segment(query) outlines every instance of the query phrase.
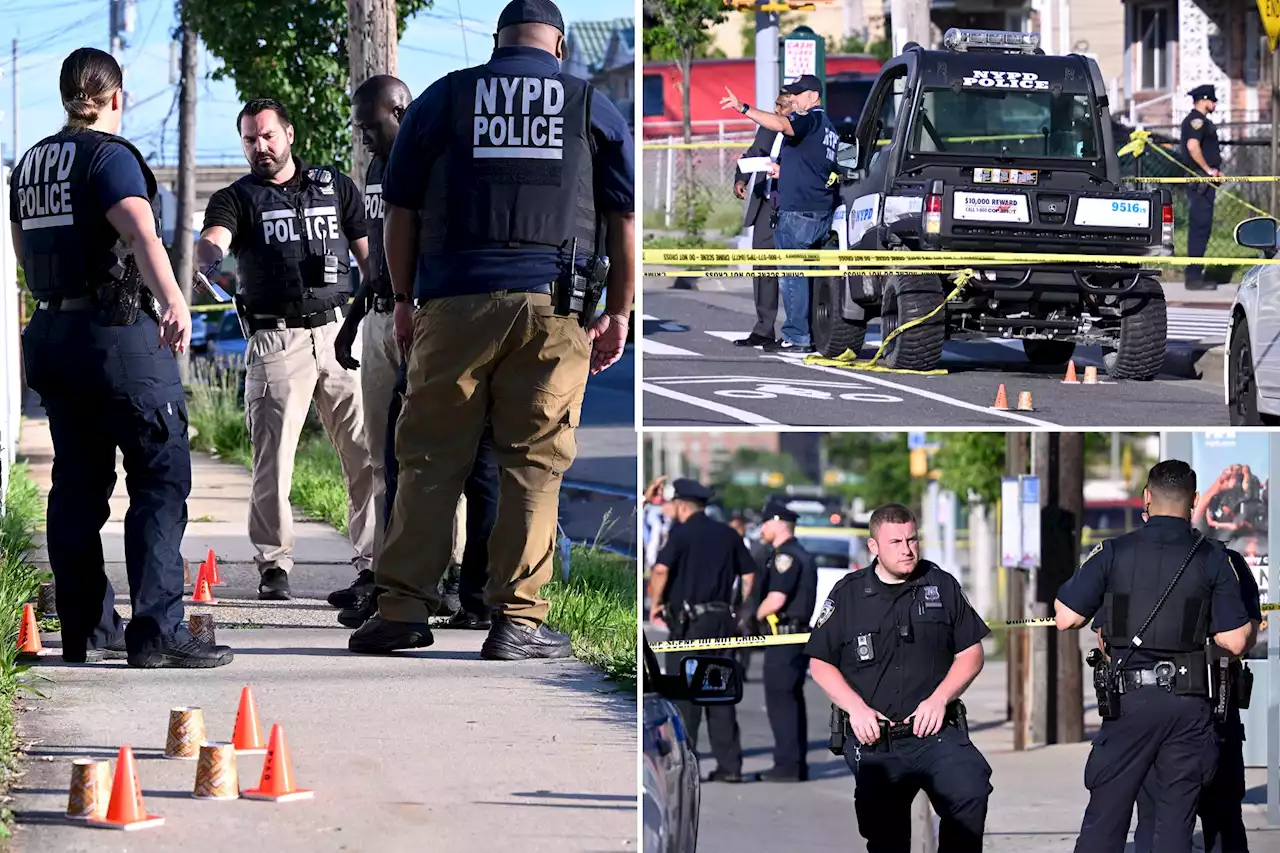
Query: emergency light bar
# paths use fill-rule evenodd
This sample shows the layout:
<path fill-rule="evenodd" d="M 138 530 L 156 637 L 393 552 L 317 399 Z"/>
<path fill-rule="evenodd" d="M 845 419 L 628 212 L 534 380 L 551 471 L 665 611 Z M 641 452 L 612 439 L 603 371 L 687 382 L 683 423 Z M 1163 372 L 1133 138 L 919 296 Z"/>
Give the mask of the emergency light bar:
<path fill-rule="evenodd" d="M 1040 48 L 1040 34 L 1011 31 L 1003 31 L 951 28 L 946 31 L 943 38 L 943 44 L 946 49 L 958 52 L 964 52 L 970 50 L 1015 50 L 1025 53 L 1034 53 Z"/>

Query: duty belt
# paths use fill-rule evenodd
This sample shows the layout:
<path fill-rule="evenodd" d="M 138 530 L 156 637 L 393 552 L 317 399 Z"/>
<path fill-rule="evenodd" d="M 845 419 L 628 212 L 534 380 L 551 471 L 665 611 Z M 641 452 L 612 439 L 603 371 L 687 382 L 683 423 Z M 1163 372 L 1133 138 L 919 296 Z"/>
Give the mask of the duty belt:
<path fill-rule="evenodd" d="M 471 296 L 488 295 L 496 297 L 511 295 L 528 295 L 542 297 L 538 299 L 529 300 L 536 306 L 549 306 L 553 304 L 551 298 L 551 285 L 538 285 L 531 289 L 512 289 L 489 291 L 472 294 L 440 293 L 427 297 L 415 297 L 412 302 L 416 308 L 420 308 L 429 302 L 434 300 L 464 296 Z"/>
<path fill-rule="evenodd" d="M 776 634 L 782 635 L 788 634 L 808 633 L 808 626 L 792 623 L 779 623 L 776 629 Z"/>
<path fill-rule="evenodd" d="M 348 306 L 344 305 L 297 317 L 284 318 L 271 315 L 252 314 L 247 318 L 250 334 L 266 330 L 279 330 L 293 328 L 304 328 L 308 329 L 319 328 L 337 320 L 341 320 L 346 314 Z"/>
<path fill-rule="evenodd" d="M 914 732 L 914 722 L 908 721 L 891 725 L 888 720 L 879 720 L 880 738 L 871 745 L 859 747 L 863 750 L 878 751 L 891 751 L 893 741 L 917 738 Z M 948 706 L 942 725 L 939 730 L 948 726 L 962 727 L 962 708 L 954 704 Z M 844 719 L 846 736 L 857 738 L 846 716 Z"/>
<path fill-rule="evenodd" d="M 689 611 L 692 617 L 695 618 L 712 613 L 727 613 L 731 612 L 731 607 L 728 603 L 722 602 L 709 602 L 700 604 L 688 605 Z"/>
<path fill-rule="evenodd" d="M 1153 667 L 1148 669 L 1126 670 L 1122 671 L 1119 683 L 1121 693 L 1146 687 L 1157 686 L 1172 691 L 1177 673 L 1177 669 L 1172 661 L 1161 661 Z"/>
<path fill-rule="evenodd" d="M 36 302 L 39 309 L 59 311 L 85 311 L 96 310 L 91 297 L 81 297 L 69 298 L 57 297 L 51 300 Z"/>

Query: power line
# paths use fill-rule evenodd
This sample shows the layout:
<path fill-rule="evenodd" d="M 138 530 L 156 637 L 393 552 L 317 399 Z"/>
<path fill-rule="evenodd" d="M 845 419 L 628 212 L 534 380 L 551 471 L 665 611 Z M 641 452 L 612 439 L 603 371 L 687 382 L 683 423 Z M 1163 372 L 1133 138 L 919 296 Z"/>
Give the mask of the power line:
<path fill-rule="evenodd" d="M 398 48 L 414 52 L 460 60 L 467 62 L 466 56 L 425 48 L 401 43 Z"/>

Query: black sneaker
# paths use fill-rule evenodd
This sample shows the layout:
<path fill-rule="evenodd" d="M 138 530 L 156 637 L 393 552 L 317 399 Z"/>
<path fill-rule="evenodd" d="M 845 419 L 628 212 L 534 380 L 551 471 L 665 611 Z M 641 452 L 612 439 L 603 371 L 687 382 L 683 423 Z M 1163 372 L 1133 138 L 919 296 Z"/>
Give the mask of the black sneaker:
<path fill-rule="evenodd" d="M 455 629 L 488 630 L 493 626 L 489 614 L 478 614 L 463 610 L 452 616 L 444 626 L 446 628 Z"/>
<path fill-rule="evenodd" d="M 326 598 L 331 607 L 341 609 L 356 608 L 360 605 L 360 600 L 371 592 L 374 584 L 374 573 L 370 570 L 361 570 L 354 582 L 347 588 L 333 592 Z"/>
<path fill-rule="evenodd" d="M 64 647 L 62 651 L 62 657 L 65 663 L 97 663 L 106 660 L 122 660 L 127 659 L 127 650 L 124 639 L 121 637 L 103 648 L 99 649 L 86 647 L 74 649 Z"/>
<path fill-rule="evenodd" d="M 722 782 L 735 784 L 742 783 L 746 780 L 740 772 L 731 772 L 718 768 L 710 772 L 704 781 L 709 782 Z"/>
<path fill-rule="evenodd" d="M 774 766 L 768 770 L 757 774 L 756 779 L 763 782 L 795 783 L 807 780 L 807 773 L 803 771 L 790 771 Z"/>
<path fill-rule="evenodd" d="M 449 571 L 441 585 L 442 602 L 438 610 L 434 615 L 442 617 L 452 616 L 463 611 L 460 598 L 460 583 L 457 571 Z"/>
<path fill-rule="evenodd" d="M 377 613 L 377 601 L 379 592 L 375 591 L 361 597 L 355 606 L 341 610 L 338 615 L 338 621 L 344 626 L 354 630 L 359 628 Z"/>
<path fill-rule="evenodd" d="M 349 650 L 359 653 L 384 654 L 403 649 L 423 648 L 432 645 L 434 639 L 428 624 L 392 621 L 375 614 L 357 630 L 349 638 Z"/>
<path fill-rule="evenodd" d="M 811 345 L 800 345 L 785 340 L 781 340 L 765 344 L 762 348 L 765 352 L 774 353 L 810 354 L 815 352 L 815 348 Z"/>
<path fill-rule="evenodd" d="M 272 567 L 264 570 L 261 574 L 258 596 L 259 600 L 291 600 L 288 573 L 277 567 Z"/>
<path fill-rule="evenodd" d="M 162 647 L 128 655 L 127 659 L 130 666 L 141 668 L 210 668 L 219 667 L 230 663 L 235 658 L 229 646 L 207 644 L 192 635 L 183 627 Z"/>
<path fill-rule="evenodd" d="M 569 636 L 552 630 L 544 624 L 536 628 L 501 617 L 494 617 L 489 634 L 481 648 L 481 658 L 491 660 L 555 659 L 572 657 L 573 653 Z"/>
<path fill-rule="evenodd" d="M 776 340 L 767 336 L 758 334 L 753 332 L 746 337 L 733 342 L 735 346 L 742 347 L 763 347 L 775 343 Z"/>

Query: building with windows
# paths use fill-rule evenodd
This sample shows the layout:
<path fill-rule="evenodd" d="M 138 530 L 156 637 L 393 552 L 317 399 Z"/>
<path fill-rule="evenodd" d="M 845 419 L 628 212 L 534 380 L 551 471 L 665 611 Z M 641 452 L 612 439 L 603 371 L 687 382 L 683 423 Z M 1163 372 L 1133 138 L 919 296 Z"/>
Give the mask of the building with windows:
<path fill-rule="evenodd" d="M 634 71 L 636 33 L 633 18 L 571 23 L 566 38 L 565 72 L 588 80 L 614 103 L 634 129 L 635 111 Z"/>

